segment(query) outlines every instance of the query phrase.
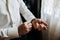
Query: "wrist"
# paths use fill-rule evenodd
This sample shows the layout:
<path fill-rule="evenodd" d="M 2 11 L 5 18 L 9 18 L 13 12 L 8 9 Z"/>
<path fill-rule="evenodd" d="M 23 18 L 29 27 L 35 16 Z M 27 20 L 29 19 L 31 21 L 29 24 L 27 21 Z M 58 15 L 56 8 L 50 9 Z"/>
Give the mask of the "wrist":
<path fill-rule="evenodd" d="M 37 19 L 35 18 L 31 20 L 31 23 L 35 20 Z"/>

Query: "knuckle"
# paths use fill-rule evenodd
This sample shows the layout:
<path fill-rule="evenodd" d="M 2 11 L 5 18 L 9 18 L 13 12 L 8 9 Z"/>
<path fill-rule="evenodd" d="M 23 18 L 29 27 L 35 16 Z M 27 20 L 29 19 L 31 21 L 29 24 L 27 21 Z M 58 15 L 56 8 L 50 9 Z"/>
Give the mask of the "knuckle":
<path fill-rule="evenodd" d="M 26 32 L 29 32 L 29 29 L 26 29 Z"/>

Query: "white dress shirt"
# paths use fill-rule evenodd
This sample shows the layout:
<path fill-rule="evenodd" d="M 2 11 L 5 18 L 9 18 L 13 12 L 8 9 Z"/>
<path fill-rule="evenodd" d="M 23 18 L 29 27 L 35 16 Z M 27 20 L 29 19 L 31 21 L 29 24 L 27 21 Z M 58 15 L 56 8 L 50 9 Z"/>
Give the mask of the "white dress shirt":
<path fill-rule="evenodd" d="M 6 4 L 6 0 L 0 0 L 0 37 L 2 38 L 6 38 L 7 37 L 12 38 L 19 37 L 18 32 L 18 27 L 22 22 L 20 15 L 20 12 L 24 18 L 28 21 L 30 21 L 35 18 L 31 12 L 30 12 L 24 3 L 23 0 L 8 0 L 8 8 L 10 13 L 10 17 L 8 12 L 7 9 Z M 12 18 L 13 25 L 12 23 L 12 28 L 10 24 Z M 10 18 L 11 15 L 11 20 Z"/>

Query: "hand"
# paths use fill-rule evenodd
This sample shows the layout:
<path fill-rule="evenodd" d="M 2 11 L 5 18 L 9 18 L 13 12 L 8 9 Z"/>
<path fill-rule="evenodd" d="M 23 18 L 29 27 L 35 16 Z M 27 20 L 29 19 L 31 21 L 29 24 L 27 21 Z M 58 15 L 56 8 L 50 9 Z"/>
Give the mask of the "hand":
<path fill-rule="evenodd" d="M 26 23 L 21 24 L 18 29 L 18 30 L 19 35 L 24 35 L 28 33 L 29 33 L 30 29 L 31 31 L 32 25 L 32 24 L 28 22 L 24 22 Z"/>
<path fill-rule="evenodd" d="M 36 19 L 32 21 L 32 25 L 34 29 L 41 30 L 46 30 L 48 25 L 48 24 L 44 22 L 40 19 Z"/>

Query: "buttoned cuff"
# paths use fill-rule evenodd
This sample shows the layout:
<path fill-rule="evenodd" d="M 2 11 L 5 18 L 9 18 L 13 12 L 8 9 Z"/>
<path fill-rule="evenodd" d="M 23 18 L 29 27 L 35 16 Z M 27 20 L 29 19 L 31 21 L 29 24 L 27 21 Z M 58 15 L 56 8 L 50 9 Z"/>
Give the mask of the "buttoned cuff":
<path fill-rule="evenodd" d="M 19 37 L 18 30 L 18 28 L 16 27 L 12 28 L 9 28 L 7 32 L 9 37 L 11 38 L 15 38 Z"/>

